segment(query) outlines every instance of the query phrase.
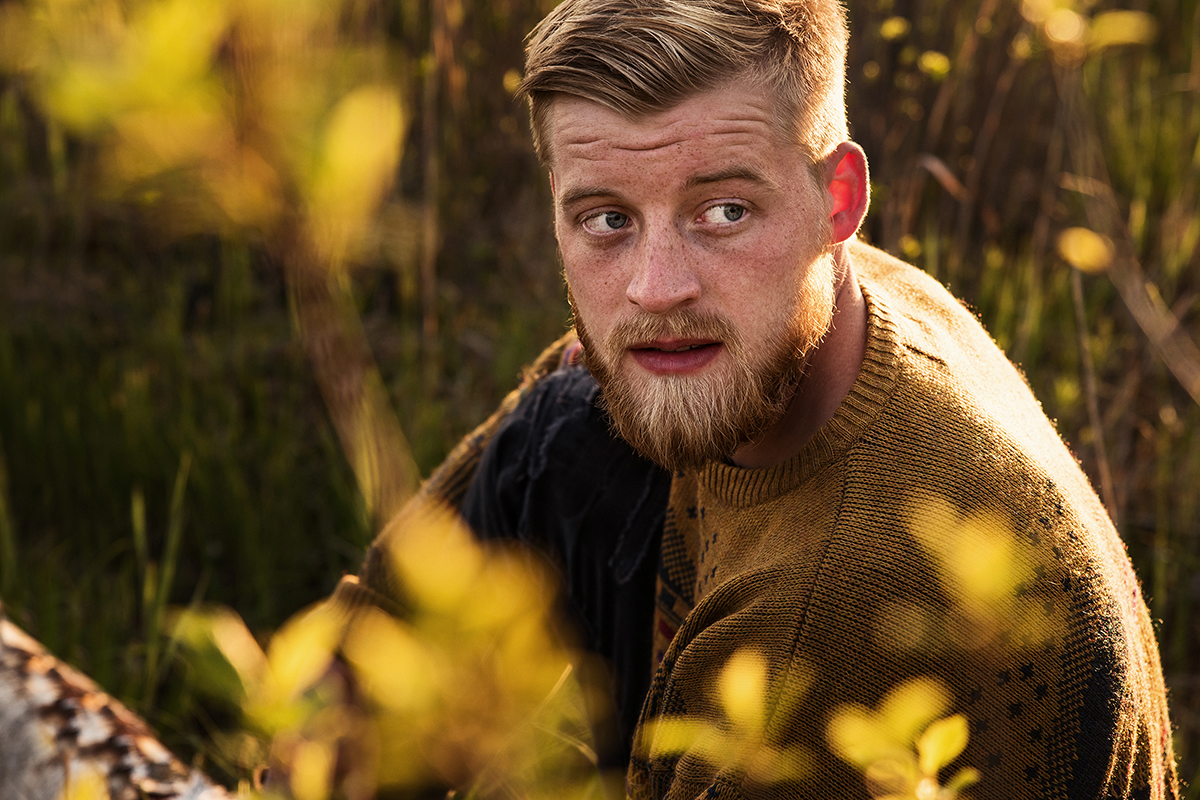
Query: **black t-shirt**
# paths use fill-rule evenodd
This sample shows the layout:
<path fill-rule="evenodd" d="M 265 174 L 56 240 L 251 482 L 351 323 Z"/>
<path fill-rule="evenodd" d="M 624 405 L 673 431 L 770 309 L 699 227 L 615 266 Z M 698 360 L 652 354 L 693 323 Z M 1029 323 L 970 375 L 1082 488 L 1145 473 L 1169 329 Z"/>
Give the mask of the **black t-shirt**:
<path fill-rule="evenodd" d="M 612 669 L 612 697 L 617 716 L 615 729 L 597 730 L 597 746 L 603 766 L 623 766 L 629 757 L 630 739 L 651 680 L 651 649 L 655 583 L 661 533 L 671 482 L 671 474 L 635 453 L 629 445 L 612 433 L 607 415 L 597 406 L 598 386 L 584 367 L 566 366 L 540 380 L 501 425 L 485 452 L 459 511 L 481 539 L 517 539 L 549 557 L 562 575 L 564 613 L 576 627 L 586 647 L 605 658 Z"/>

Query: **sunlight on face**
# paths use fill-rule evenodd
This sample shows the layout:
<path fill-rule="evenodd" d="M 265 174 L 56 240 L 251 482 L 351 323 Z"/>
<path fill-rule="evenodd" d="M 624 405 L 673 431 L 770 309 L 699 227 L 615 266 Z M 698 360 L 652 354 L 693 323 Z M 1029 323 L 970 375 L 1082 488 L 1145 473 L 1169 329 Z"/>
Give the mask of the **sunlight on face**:
<path fill-rule="evenodd" d="M 728 457 L 739 445 L 754 441 L 785 412 L 811 352 L 829 326 L 833 311 L 833 266 L 828 257 L 815 264 L 788 321 L 780 327 L 778 335 L 752 351 L 729 319 L 714 313 L 705 314 L 684 308 L 669 316 L 642 315 L 617 326 L 600 345 L 596 342 L 569 293 L 576 327 L 587 357 L 587 364 L 602 389 L 604 402 L 619 435 L 646 457 L 669 469 L 698 468 L 707 462 Z M 633 344 L 667 336 L 718 340 L 729 349 L 729 358 L 698 374 L 656 375 L 620 370 L 621 359 Z"/>
<path fill-rule="evenodd" d="M 771 94 L 755 85 L 737 79 L 726 86 L 696 95 L 665 111 L 632 119 L 579 97 L 556 98 L 550 117 L 556 226 L 576 329 L 617 431 L 641 453 L 667 468 L 684 469 L 731 456 L 740 446 L 757 441 L 786 414 L 809 357 L 832 323 L 835 277 L 829 195 L 817 180 L 806 150 L 780 136 L 773 122 Z"/>

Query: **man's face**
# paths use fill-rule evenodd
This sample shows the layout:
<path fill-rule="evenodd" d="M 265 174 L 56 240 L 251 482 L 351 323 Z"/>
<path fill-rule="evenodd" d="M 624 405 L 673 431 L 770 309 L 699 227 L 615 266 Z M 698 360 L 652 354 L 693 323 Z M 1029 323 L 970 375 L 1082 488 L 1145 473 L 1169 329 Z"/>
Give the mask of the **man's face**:
<path fill-rule="evenodd" d="M 828 194 L 816 181 L 802 148 L 785 142 L 773 124 L 770 94 L 743 81 L 697 95 L 666 111 L 632 120 L 593 102 L 570 96 L 556 97 L 550 110 L 549 139 L 557 234 L 579 335 L 619 433 L 642 453 L 668 468 L 687 468 L 730 456 L 738 446 L 754 440 L 786 411 L 808 355 L 829 327 L 834 302 Z"/>

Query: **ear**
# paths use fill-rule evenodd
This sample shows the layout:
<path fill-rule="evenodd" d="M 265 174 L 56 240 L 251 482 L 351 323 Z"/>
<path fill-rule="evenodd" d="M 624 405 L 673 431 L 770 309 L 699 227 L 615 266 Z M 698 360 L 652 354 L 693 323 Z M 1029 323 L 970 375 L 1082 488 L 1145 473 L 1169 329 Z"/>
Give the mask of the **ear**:
<path fill-rule="evenodd" d="M 556 195 L 555 186 L 554 174 L 552 170 L 548 170 L 550 185 L 552 196 Z"/>
<path fill-rule="evenodd" d="M 826 180 L 831 201 L 830 216 L 832 227 L 832 244 L 840 243 L 852 237 L 857 231 L 866 214 L 869 203 L 869 186 L 867 160 L 860 146 L 852 142 L 842 142 L 826 159 Z"/>

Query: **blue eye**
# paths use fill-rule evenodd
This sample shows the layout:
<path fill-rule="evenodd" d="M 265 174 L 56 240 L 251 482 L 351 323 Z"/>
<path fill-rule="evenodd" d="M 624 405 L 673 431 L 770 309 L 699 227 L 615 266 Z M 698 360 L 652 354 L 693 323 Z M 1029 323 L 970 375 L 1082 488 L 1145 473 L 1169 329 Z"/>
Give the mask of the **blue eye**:
<path fill-rule="evenodd" d="M 738 203 L 721 203 L 708 208 L 701 214 L 701 219 L 706 223 L 713 225 L 722 225 L 737 222 L 745 216 L 748 208 Z"/>
<path fill-rule="evenodd" d="M 587 230 L 593 233 L 606 233 L 621 229 L 626 226 L 629 220 L 628 215 L 615 211 L 606 211 L 587 218 L 582 223 Z"/>

